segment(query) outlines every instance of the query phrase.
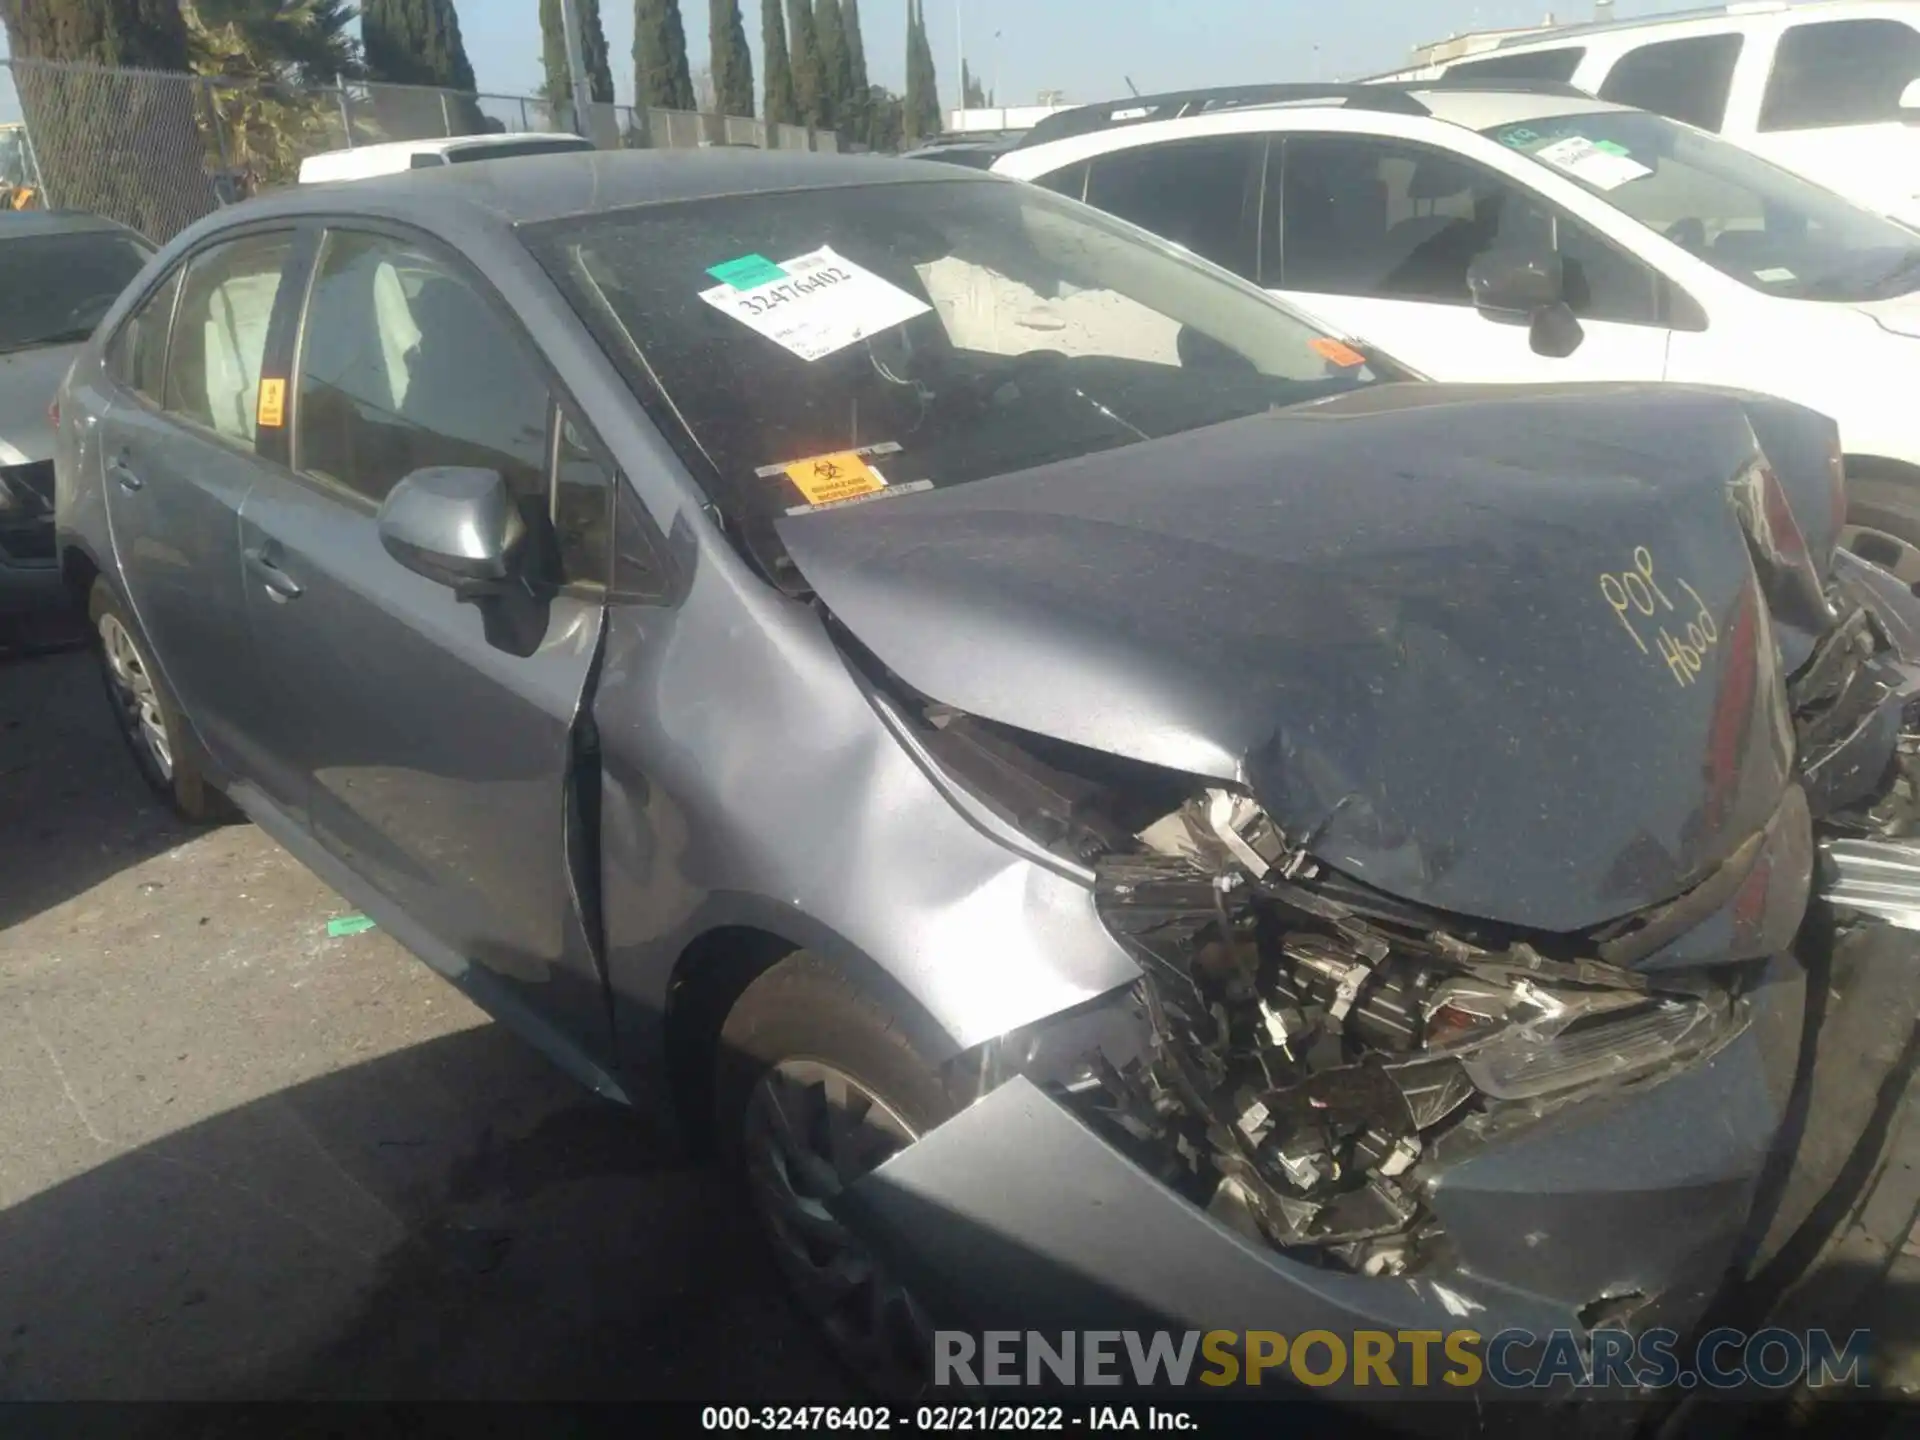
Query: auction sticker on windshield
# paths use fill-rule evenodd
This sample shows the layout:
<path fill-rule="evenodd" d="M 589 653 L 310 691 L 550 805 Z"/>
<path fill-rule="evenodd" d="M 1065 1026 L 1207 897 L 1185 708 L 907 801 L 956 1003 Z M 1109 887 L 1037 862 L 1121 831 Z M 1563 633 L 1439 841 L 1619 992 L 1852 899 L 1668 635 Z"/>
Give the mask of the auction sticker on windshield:
<path fill-rule="evenodd" d="M 813 361 L 931 310 L 930 306 L 899 287 L 826 247 L 768 266 L 780 274 L 740 289 L 736 283 L 722 283 L 700 293 L 700 298 L 807 361 Z"/>
<path fill-rule="evenodd" d="M 1620 146 L 1604 142 L 1597 143 L 1578 135 L 1557 140 L 1532 152 L 1535 157 L 1602 191 L 1610 190 L 1628 182 L 1652 174 L 1651 168 L 1636 161 Z"/>

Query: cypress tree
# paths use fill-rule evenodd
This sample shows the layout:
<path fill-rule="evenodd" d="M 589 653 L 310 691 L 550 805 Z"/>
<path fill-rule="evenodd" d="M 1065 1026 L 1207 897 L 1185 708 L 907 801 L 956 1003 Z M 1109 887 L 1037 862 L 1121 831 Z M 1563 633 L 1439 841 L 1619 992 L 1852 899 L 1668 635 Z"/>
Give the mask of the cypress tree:
<path fill-rule="evenodd" d="M 830 128 L 833 120 L 815 29 L 811 0 L 788 0 L 790 28 L 790 59 L 795 93 L 804 123 L 817 128 Z"/>
<path fill-rule="evenodd" d="M 717 107 L 721 114 L 751 117 L 755 114 L 752 65 L 738 0 L 710 0 L 710 27 L 711 71 Z"/>
<path fill-rule="evenodd" d="M 363 45 L 369 78 L 381 82 L 428 86 L 470 92 L 475 89 L 474 73 L 466 53 L 452 0 L 363 0 L 361 11 Z"/>
<path fill-rule="evenodd" d="M 846 133 L 846 138 L 851 139 L 858 122 L 860 107 L 852 88 L 850 59 L 847 53 L 843 18 L 839 0 L 815 0 L 813 22 L 827 107 L 832 112 L 834 125 Z"/>
<path fill-rule="evenodd" d="M 541 0 L 540 9 L 545 77 L 544 96 L 551 106 L 569 105 L 572 98 L 570 67 L 567 56 L 561 0 Z M 592 102 L 609 105 L 615 99 L 609 52 L 600 15 L 599 0 L 577 0 L 583 54 Z"/>
<path fill-rule="evenodd" d="M 850 71 L 856 92 L 864 98 L 871 84 L 868 73 L 857 0 L 840 0 Z"/>
<path fill-rule="evenodd" d="M 929 41 L 924 11 L 924 0 L 916 0 L 916 19 L 912 39 L 915 49 L 915 64 L 920 80 L 918 99 L 919 111 L 917 118 L 918 132 L 921 138 L 933 138 L 944 130 L 944 119 L 939 101 L 937 75 Z"/>
<path fill-rule="evenodd" d="M 11 57 L 79 62 L 116 67 L 189 71 L 188 31 L 177 0 L 0 0 L 0 21 L 4 21 Z"/>
<path fill-rule="evenodd" d="M 687 56 L 684 28 L 677 0 L 636 0 L 633 51 L 636 78 L 635 93 L 637 106 L 693 111 L 696 105 Z"/>
<path fill-rule="evenodd" d="M 785 22 L 780 0 L 762 0 L 762 32 L 765 69 L 765 92 L 764 115 L 769 123 L 796 125 L 802 123 L 787 46 Z"/>

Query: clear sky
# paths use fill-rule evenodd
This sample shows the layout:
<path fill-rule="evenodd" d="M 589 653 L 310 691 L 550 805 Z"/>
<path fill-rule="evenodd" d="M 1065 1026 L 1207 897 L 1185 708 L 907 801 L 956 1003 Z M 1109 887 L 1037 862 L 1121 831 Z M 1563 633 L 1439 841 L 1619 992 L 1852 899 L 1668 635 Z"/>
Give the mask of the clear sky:
<path fill-rule="evenodd" d="M 955 105 L 956 20 L 968 60 L 1003 103 L 1030 103 L 1041 88 L 1064 89 L 1069 99 L 1094 100 L 1126 93 L 1126 76 L 1143 92 L 1194 86 L 1357 77 L 1402 65 L 1413 46 L 1457 32 L 1539 23 L 1550 8 L 1562 23 L 1591 17 L 1592 0 L 1554 8 L 1554 0 L 1165 0 L 924 0 L 943 106 Z M 457 0 L 466 44 L 482 88 L 522 93 L 538 85 L 542 76 L 536 0 Z M 903 84 L 907 0 L 859 0 L 871 78 L 897 89 Z M 619 100 L 632 99 L 632 0 L 601 0 Z M 680 0 L 694 69 L 708 63 L 708 0 Z M 1618 18 L 1684 8 L 1700 0 L 1615 0 Z M 759 0 L 738 0 L 754 57 L 756 88 L 761 74 Z"/>
<path fill-rule="evenodd" d="M 1030 103 L 1041 89 L 1059 89 L 1078 101 L 1125 94 L 1128 77 L 1142 91 L 1269 81 L 1351 78 L 1398 67 L 1413 46 L 1458 32 L 1539 23 L 1555 0 L 1212 0 L 924 0 L 943 106 L 956 104 L 957 29 L 969 60 L 1003 103 Z M 537 0 L 455 0 L 481 90 L 513 94 L 531 94 L 543 80 Z M 904 73 L 906 0 L 860 0 L 871 78 L 898 90 Z M 632 100 L 632 0 L 601 0 L 619 100 Z M 693 68 L 707 64 L 709 0 L 680 0 Z M 1684 8 L 1695 0 L 1615 0 L 1619 19 Z M 739 0 L 754 57 L 757 92 L 760 73 L 760 0 Z M 1564 23 L 1590 17 L 1593 0 L 1562 1 L 1553 12 Z"/>

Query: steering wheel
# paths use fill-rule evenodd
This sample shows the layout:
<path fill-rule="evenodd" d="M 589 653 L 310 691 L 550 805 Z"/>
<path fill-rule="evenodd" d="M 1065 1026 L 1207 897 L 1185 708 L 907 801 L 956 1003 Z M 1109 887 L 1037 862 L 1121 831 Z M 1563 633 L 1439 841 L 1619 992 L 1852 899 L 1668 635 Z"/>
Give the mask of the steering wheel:
<path fill-rule="evenodd" d="M 1673 223 L 1663 231 L 1665 237 L 1692 253 L 1697 253 L 1706 249 L 1706 237 L 1703 221 L 1696 217 L 1687 217 Z"/>

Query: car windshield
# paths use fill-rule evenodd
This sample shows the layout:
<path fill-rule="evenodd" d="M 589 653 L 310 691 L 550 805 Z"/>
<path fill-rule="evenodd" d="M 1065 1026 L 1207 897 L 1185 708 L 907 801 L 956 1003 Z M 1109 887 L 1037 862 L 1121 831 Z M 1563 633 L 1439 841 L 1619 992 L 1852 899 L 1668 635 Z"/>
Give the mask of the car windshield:
<path fill-rule="evenodd" d="M 940 180 L 761 194 L 654 205 L 528 227 L 528 244 L 763 560 L 777 563 L 774 521 L 806 509 L 970 482 L 1315 399 L 1409 373 L 1375 353 L 1360 354 L 1257 290 L 1096 212 L 1016 181 Z"/>
<path fill-rule="evenodd" d="M 1861 302 L 1894 297 L 1920 289 L 1920 234 L 1862 209 L 1841 197 L 1711 135 L 1643 111 L 1594 111 L 1493 127 L 1482 133 L 1562 174 L 1738 281 L 1769 294 L 1812 300 Z"/>
<path fill-rule="evenodd" d="M 150 251 L 130 233 L 111 231 L 75 231 L 0 238 L 0 353 L 85 340 L 124 288 L 142 270 Z"/>

